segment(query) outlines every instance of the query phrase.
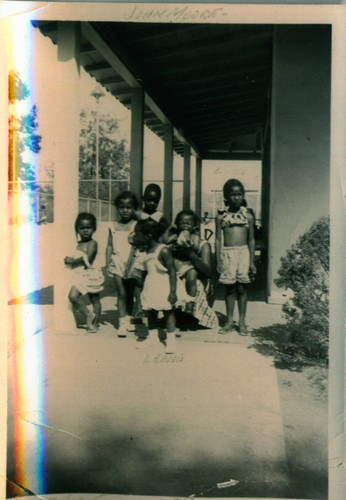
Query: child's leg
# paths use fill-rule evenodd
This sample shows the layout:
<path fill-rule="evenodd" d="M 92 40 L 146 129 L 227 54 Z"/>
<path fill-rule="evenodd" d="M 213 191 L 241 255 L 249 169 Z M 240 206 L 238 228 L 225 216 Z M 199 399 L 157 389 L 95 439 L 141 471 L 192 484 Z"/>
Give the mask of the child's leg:
<path fill-rule="evenodd" d="M 114 276 L 115 282 L 115 286 L 118 299 L 117 307 L 118 309 L 119 318 L 124 317 L 126 314 L 126 291 L 124 285 L 123 280 L 120 276 L 116 275 Z"/>
<path fill-rule="evenodd" d="M 242 333 L 247 333 L 245 322 L 246 311 L 247 305 L 247 293 L 246 286 L 245 284 L 237 283 L 238 306 L 239 310 L 239 332 Z"/>
<path fill-rule="evenodd" d="M 233 285 L 226 285 L 226 293 L 225 297 L 226 303 L 226 311 L 227 319 L 226 323 L 223 328 L 219 329 L 219 333 L 227 333 L 234 329 L 234 323 L 233 318 L 235 303 L 237 297 L 237 293 L 236 284 L 231 284 Z"/>
<path fill-rule="evenodd" d="M 133 316 L 136 317 L 140 317 L 142 313 L 141 304 L 141 298 L 142 286 L 136 282 L 134 289 L 134 295 L 135 303 L 133 312 Z"/>
<path fill-rule="evenodd" d="M 185 285 L 186 291 L 190 296 L 195 297 L 197 294 L 197 272 L 195 269 L 191 269 L 186 273 L 185 280 Z M 193 312 L 194 302 L 195 301 L 191 301 L 187 303 L 186 308 L 186 312 L 191 313 Z"/>
<path fill-rule="evenodd" d="M 101 305 L 99 293 L 89 293 L 90 300 L 95 314 L 94 324 L 97 326 L 99 325 L 101 313 Z"/>
<path fill-rule="evenodd" d="M 92 328 L 92 323 L 95 317 L 95 314 L 91 313 L 85 304 L 83 300 L 82 295 L 79 291 L 75 286 L 73 286 L 70 291 L 68 297 L 70 301 L 77 310 L 86 316 L 87 322 L 87 328 L 90 329 Z"/>
<path fill-rule="evenodd" d="M 118 306 L 119 322 L 118 337 L 127 337 L 128 328 L 130 325 L 130 319 L 127 315 L 127 292 L 125 286 L 124 280 L 119 276 L 115 274 L 115 280 L 116 290 L 118 298 Z"/>
<path fill-rule="evenodd" d="M 153 347 L 160 344 L 158 332 L 158 311 L 154 310 L 147 311 L 148 327 L 148 334 L 147 338 L 143 341 L 137 344 L 137 348 L 142 349 L 142 348 Z"/>
<path fill-rule="evenodd" d="M 175 329 L 176 323 L 174 310 L 164 311 L 165 320 L 166 324 L 167 339 L 166 337 L 166 347 L 165 352 L 168 353 L 174 353 L 176 350 L 176 344 Z"/>
<path fill-rule="evenodd" d="M 194 298 L 197 294 L 197 272 L 195 269 L 191 269 L 186 273 L 185 284 L 187 293 Z"/>
<path fill-rule="evenodd" d="M 148 328 L 149 332 L 153 330 L 157 331 L 158 327 L 158 311 L 154 310 L 150 310 L 147 312 L 148 324 Z"/>
<path fill-rule="evenodd" d="M 122 283 L 124 283 L 124 287 L 126 292 L 126 313 L 129 317 L 133 315 L 134 293 L 134 286 L 135 284 L 133 279 L 127 279 Z"/>

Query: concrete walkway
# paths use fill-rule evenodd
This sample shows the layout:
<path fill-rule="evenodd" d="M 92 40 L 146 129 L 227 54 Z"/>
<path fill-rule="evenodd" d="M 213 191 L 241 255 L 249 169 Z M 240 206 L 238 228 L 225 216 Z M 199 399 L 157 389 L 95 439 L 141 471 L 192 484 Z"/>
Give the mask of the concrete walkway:
<path fill-rule="evenodd" d="M 51 324 L 52 306 L 43 307 L 45 322 L 42 331 L 30 336 L 21 348 L 22 354 L 33 352 L 35 343 L 45 350 L 45 361 L 41 361 L 44 373 L 42 389 L 45 393 L 45 411 L 42 415 L 30 403 L 14 416 L 11 403 L 13 394 L 13 372 L 10 371 L 9 448 L 13 447 L 13 424 L 19 418 L 23 426 L 40 428 L 46 446 L 45 461 L 48 487 L 46 493 L 71 492 L 86 492 L 186 496 L 196 494 L 202 496 L 291 497 L 285 466 L 286 461 L 280 404 L 276 372 L 270 359 L 249 348 L 251 337 L 240 337 L 236 334 L 221 335 L 209 330 L 184 333 L 178 340 L 178 352 L 174 355 L 164 355 L 163 346 L 145 352 L 136 349 L 137 340 L 134 334 L 125 339 L 118 338 L 112 325 L 103 325 L 97 334 L 88 334 L 82 328 L 65 334 L 56 334 Z M 21 443 L 32 463 L 26 487 L 35 491 L 35 447 L 29 432 L 31 443 Z M 249 303 L 249 322 L 260 321 L 260 310 L 263 315 L 266 304 Z M 216 484 L 232 479 L 240 482 L 229 488 L 217 489 Z M 13 464 L 9 459 L 9 478 L 13 473 Z M 36 306 L 25 306 L 28 314 Z M 10 367 L 14 358 L 10 347 Z"/>

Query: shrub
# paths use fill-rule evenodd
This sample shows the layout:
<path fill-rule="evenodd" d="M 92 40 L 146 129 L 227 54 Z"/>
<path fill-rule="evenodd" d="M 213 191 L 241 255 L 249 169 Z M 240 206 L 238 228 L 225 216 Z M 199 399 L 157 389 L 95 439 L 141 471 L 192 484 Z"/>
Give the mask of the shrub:
<path fill-rule="evenodd" d="M 278 272 L 279 278 L 274 281 L 277 286 L 291 289 L 293 293 L 292 300 L 283 305 L 283 309 L 291 329 L 291 341 L 303 348 L 309 357 L 326 358 L 328 354 L 328 336 L 329 302 L 328 296 L 329 286 L 329 217 L 323 217 L 312 225 L 310 229 L 298 239 L 296 243 L 287 251 L 286 256 L 281 258 L 281 266 Z"/>

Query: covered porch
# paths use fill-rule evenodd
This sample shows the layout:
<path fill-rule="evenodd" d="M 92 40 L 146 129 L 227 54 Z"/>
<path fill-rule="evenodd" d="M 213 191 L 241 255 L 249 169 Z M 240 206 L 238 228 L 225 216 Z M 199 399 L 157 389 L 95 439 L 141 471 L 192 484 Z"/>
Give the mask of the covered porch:
<path fill-rule="evenodd" d="M 316 219 L 329 212 L 330 88 L 331 53 L 329 25 L 238 25 L 70 22 L 36 21 L 35 25 L 57 45 L 57 57 L 64 85 L 61 94 L 54 96 L 60 111 L 56 125 L 56 140 L 61 146 L 55 169 L 55 227 L 61 238 L 54 254 L 60 259 L 62 249 L 68 246 L 69 235 L 78 206 L 78 145 L 79 123 L 78 94 L 81 66 L 118 100 L 131 111 L 130 189 L 140 198 L 143 190 L 143 159 L 144 127 L 148 127 L 165 142 L 162 162 L 164 166 L 163 203 L 165 216 L 172 221 L 173 207 L 173 152 L 183 156 L 183 208 L 192 208 L 201 217 L 203 164 L 207 160 L 244 160 L 244 170 L 248 160 L 260 160 L 262 165 L 261 220 L 263 235 L 259 244 L 263 269 L 262 286 L 268 302 L 283 303 L 282 291 L 276 288 L 274 282 L 281 258 L 290 246 Z M 58 275 L 55 280 L 55 300 L 58 323 L 61 319 L 59 303 L 64 300 Z M 191 166 L 194 161 L 195 175 L 194 206 L 191 206 Z M 318 38 L 321 42 L 318 48 L 313 41 Z"/>

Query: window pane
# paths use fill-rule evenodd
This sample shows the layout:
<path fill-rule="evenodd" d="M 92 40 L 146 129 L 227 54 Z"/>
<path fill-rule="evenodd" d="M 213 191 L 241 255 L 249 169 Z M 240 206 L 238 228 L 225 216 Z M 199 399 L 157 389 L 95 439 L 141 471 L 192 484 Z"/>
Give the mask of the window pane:
<path fill-rule="evenodd" d="M 97 207 L 98 209 L 98 203 L 94 200 L 90 200 L 89 208 L 89 212 L 92 213 L 98 220 L 98 212 Z"/>
<path fill-rule="evenodd" d="M 111 199 L 113 204 L 114 200 L 119 193 L 120 195 L 120 192 L 125 191 L 129 189 L 129 185 L 127 181 L 112 181 L 111 186 Z"/>
<path fill-rule="evenodd" d="M 109 197 L 110 183 L 108 182 L 103 181 L 99 182 L 99 198 L 100 200 L 109 201 Z"/>
<path fill-rule="evenodd" d="M 110 220 L 110 214 L 109 216 L 110 208 L 110 202 L 100 201 L 101 205 L 101 221 L 106 221 L 106 222 Z"/>
<path fill-rule="evenodd" d="M 79 198 L 79 212 L 89 212 L 88 205 L 88 200 L 84 198 Z"/>
<path fill-rule="evenodd" d="M 96 182 L 92 181 L 80 181 L 79 184 L 79 197 L 82 198 L 91 198 L 96 199 Z"/>

